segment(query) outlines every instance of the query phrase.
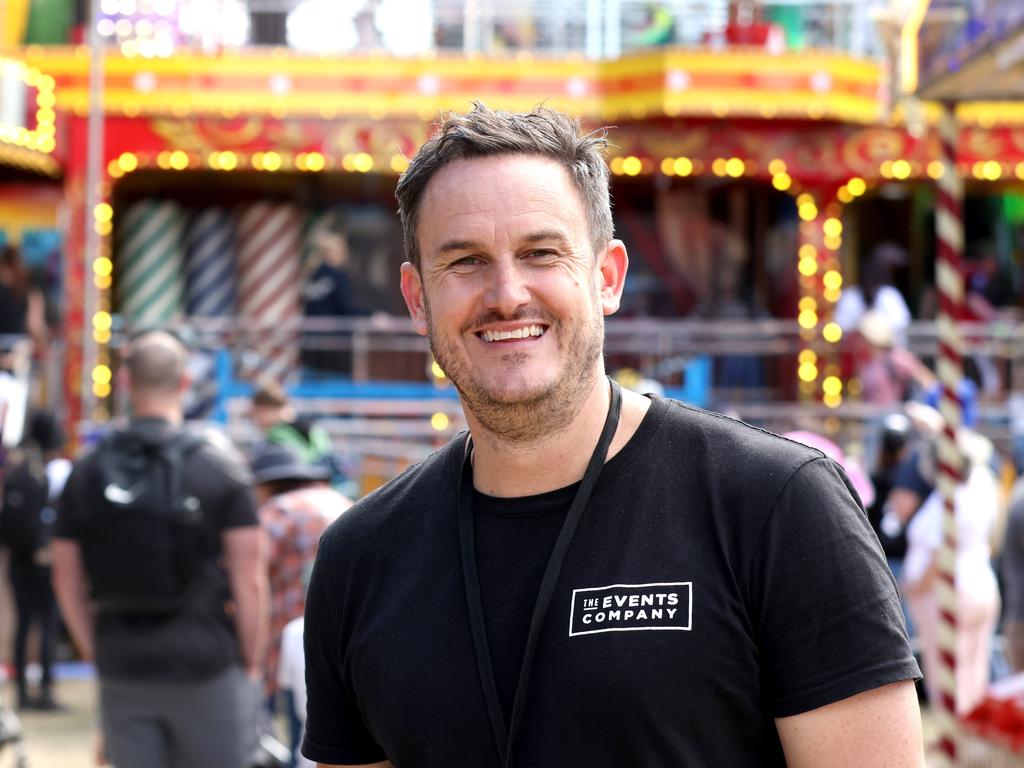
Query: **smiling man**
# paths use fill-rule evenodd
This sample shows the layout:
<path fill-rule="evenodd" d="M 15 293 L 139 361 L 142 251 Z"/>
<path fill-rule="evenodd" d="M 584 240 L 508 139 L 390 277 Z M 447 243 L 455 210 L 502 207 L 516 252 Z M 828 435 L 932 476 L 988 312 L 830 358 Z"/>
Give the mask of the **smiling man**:
<path fill-rule="evenodd" d="M 626 250 L 613 236 L 603 135 L 581 134 L 577 122 L 549 109 L 506 115 L 479 105 L 469 114 L 449 116 L 413 160 L 396 189 L 409 261 L 402 267 L 401 287 L 415 325 L 458 390 L 470 430 L 354 507 L 324 535 L 306 602 L 308 720 L 303 752 L 323 766 L 733 766 L 896 767 L 923 766 L 920 718 L 912 680 L 920 675 L 910 651 L 894 586 L 877 541 L 842 471 L 821 453 L 728 419 L 664 399 L 620 391 L 604 374 L 603 318 L 617 311 L 628 266 Z"/>

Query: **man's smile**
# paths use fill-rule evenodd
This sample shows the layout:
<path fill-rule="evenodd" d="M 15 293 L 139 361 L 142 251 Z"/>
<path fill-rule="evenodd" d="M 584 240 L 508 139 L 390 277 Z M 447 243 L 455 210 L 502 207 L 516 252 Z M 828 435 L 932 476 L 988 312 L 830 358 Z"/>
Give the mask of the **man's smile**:
<path fill-rule="evenodd" d="M 476 336 L 489 343 L 515 341 L 526 339 L 538 338 L 544 335 L 548 327 L 537 324 L 531 325 L 510 329 L 487 329 L 477 332 Z"/>

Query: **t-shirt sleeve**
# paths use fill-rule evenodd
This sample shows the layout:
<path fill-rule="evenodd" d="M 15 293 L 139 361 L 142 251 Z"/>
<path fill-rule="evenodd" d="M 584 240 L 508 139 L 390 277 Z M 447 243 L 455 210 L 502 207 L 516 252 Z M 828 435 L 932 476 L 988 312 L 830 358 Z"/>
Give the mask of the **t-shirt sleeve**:
<path fill-rule="evenodd" d="M 754 626 L 761 651 L 762 684 L 773 716 L 780 717 L 802 713 L 887 684 L 921 677 L 907 638 L 896 586 L 877 539 L 843 472 L 833 462 L 824 458 L 808 461 L 790 477 L 772 507 L 753 558 L 749 580 Z"/>
<path fill-rule="evenodd" d="M 301 752 L 307 759 L 326 764 L 365 764 L 383 761 L 388 757 L 370 735 L 363 721 L 353 694 L 344 679 L 341 657 L 341 636 L 330 602 L 330 591 L 325 583 L 325 568 L 319 556 L 312 575 L 306 601 L 304 635 L 307 722 Z"/>

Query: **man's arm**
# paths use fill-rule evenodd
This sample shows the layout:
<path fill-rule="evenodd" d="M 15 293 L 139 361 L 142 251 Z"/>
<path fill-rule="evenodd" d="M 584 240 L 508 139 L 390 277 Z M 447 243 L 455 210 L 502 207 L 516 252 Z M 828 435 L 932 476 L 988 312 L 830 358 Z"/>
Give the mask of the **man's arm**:
<path fill-rule="evenodd" d="M 69 539 L 55 538 L 52 542 L 52 578 L 54 591 L 65 623 L 77 648 L 85 661 L 92 661 L 94 657 L 93 619 L 88 599 L 88 579 L 83 566 L 80 548 L 77 542 Z"/>
<path fill-rule="evenodd" d="M 224 556 L 233 598 L 236 605 L 235 623 L 246 671 L 251 675 L 259 674 L 269 634 L 269 591 L 266 560 L 266 549 L 264 533 L 259 526 L 243 526 L 225 529 L 222 534 Z"/>
<path fill-rule="evenodd" d="M 793 768 L 921 768 L 925 765 L 921 719 L 914 683 L 909 680 L 883 686 L 798 715 L 775 719 L 788 767 Z"/>

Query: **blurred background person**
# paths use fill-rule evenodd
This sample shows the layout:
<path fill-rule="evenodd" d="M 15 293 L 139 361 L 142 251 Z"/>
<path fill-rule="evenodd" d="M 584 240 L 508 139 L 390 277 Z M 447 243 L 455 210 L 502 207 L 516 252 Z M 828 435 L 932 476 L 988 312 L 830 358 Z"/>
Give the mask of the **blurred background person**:
<path fill-rule="evenodd" d="M 0 541 L 9 551 L 9 579 L 14 597 L 17 619 L 13 652 L 18 707 L 48 711 L 60 709 L 53 695 L 53 665 L 59 614 L 51 583 L 52 557 L 50 546 L 56 517 L 55 506 L 71 469 L 71 463 L 61 454 L 65 440 L 57 419 L 50 412 L 40 411 L 31 415 L 22 448 L 20 462 L 4 477 L 0 526 Z M 30 696 L 27 671 L 29 635 L 35 628 L 39 640 L 40 688 L 37 696 Z"/>
<path fill-rule="evenodd" d="M 896 476 L 900 466 L 909 453 L 913 429 L 909 417 L 902 413 L 892 413 L 882 419 L 879 449 L 870 478 L 875 490 L 875 500 L 867 509 L 869 520 L 879 539 L 895 577 L 899 580 L 907 547 L 906 534 L 903 523 L 898 520 L 886 519 L 885 514 L 890 494 L 896 484 Z"/>
<path fill-rule="evenodd" d="M 1015 459 L 1017 478 L 1010 493 L 1006 528 L 1000 566 L 1003 588 L 1004 621 L 1003 630 L 1005 641 L 1004 648 L 1007 660 L 1015 672 L 1024 672 L 1024 455 L 1016 455 Z"/>
<path fill-rule="evenodd" d="M 264 690 L 270 711 L 275 713 L 278 684 L 278 670 L 283 632 L 288 623 L 303 616 L 307 581 L 321 535 L 332 521 L 351 506 L 352 502 L 329 486 L 330 470 L 306 461 L 292 448 L 268 442 L 258 450 L 251 463 L 261 525 L 269 541 L 268 559 L 270 594 L 270 636 L 264 672 Z M 295 754 L 301 735 L 301 720 L 294 697 L 285 696 L 284 709 L 288 716 L 291 752 Z"/>
<path fill-rule="evenodd" d="M 267 380 L 258 386 L 251 397 L 250 419 L 261 430 L 263 442 L 284 446 L 292 450 L 305 462 L 316 463 L 333 453 L 330 438 L 325 430 L 310 419 L 299 416 L 283 388 L 277 381 Z"/>
<path fill-rule="evenodd" d="M 41 292 L 30 284 L 29 275 L 18 250 L 10 245 L 2 245 L 0 249 L 0 369 L 11 370 L 14 364 L 13 357 L 17 338 L 22 337 L 32 343 L 38 351 L 44 349 L 46 338 L 45 301 Z"/>
<path fill-rule="evenodd" d="M 862 385 L 862 398 L 864 402 L 885 405 L 897 405 L 932 387 L 935 382 L 935 376 L 913 353 L 897 340 L 895 329 L 889 318 L 880 310 L 870 310 L 861 316 L 857 328 L 867 347 L 865 356 L 858 365 L 857 375 Z"/>
<path fill-rule="evenodd" d="M 835 308 L 834 318 L 844 332 L 852 332 L 858 328 L 865 313 L 874 310 L 885 319 L 895 338 L 901 344 L 905 343 L 907 328 L 913 318 L 903 294 L 894 286 L 893 274 L 894 268 L 906 265 L 907 255 L 905 250 L 894 243 L 881 243 L 873 249 L 867 261 L 862 267 L 859 284 L 844 286 L 841 296 Z"/>
<path fill-rule="evenodd" d="M 991 539 L 999 512 L 1000 494 L 998 481 L 990 466 L 994 451 L 990 440 L 971 430 L 961 429 L 956 441 L 964 457 L 963 476 L 955 491 L 956 543 L 955 580 L 957 599 L 956 682 L 956 711 L 961 715 L 968 713 L 984 698 L 990 675 L 990 655 L 992 636 L 999 616 L 1000 600 L 996 577 L 991 565 Z M 938 578 L 937 554 L 943 539 L 944 500 L 938 491 L 933 491 L 910 522 L 907 531 L 908 548 L 903 569 L 903 588 L 920 643 L 925 685 L 931 702 L 940 701 L 938 632 L 940 609 L 937 596 Z"/>
<path fill-rule="evenodd" d="M 340 215 L 331 215 L 311 234 L 312 256 L 311 270 L 301 289 L 304 318 L 320 322 L 325 319 L 365 316 L 371 314 L 356 299 L 351 275 L 349 242 L 344 220 Z M 313 370 L 348 375 L 352 373 L 351 356 L 351 334 L 343 329 L 317 328 L 307 331 L 303 348 L 303 363 Z"/>

